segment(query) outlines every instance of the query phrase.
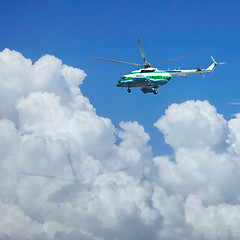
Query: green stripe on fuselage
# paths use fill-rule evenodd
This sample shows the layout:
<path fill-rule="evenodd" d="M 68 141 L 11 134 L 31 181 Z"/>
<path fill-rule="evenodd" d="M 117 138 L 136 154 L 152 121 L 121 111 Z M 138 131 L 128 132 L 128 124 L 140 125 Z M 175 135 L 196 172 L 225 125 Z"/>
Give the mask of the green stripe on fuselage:
<path fill-rule="evenodd" d="M 148 76 L 146 77 L 150 79 L 148 80 L 157 80 L 155 81 L 160 80 L 165 80 L 170 81 L 171 77 L 172 76 Z M 127 77 L 125 76 L 124 80 L 123 77 L 118 81 L 117 87 L 121 87 L 122 86 L 121 83 L 123 80 L 124 82 L 128 81 L 130 82 L 134 80 L 134 77 Z"/>
<path fill-rule="evenodd" d="M 164 79 L 169 80 L 172 78 L 169 76 L 146 76 L 147 78 L 152 79 Z M 135 77 L 125 77 L 124 80 L 125 81 L 133 80 Z M 123 80 L 123 77 L 120 79 Z M 143 77 L 145 77 L 144 75 Z"/>

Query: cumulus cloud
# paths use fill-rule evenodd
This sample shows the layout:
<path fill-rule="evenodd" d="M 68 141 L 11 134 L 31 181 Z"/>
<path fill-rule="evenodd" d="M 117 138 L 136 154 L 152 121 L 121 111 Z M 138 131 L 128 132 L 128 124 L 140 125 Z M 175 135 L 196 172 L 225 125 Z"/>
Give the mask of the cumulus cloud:
<path fill-rule="evenodd" d="M 80 87 L 86 75 L 82 70 L 67 66 L 54 56 L 46 55 L 34 63 L 18 52 L 6 49 L 0 53 L 0 187 L 0 239 L 110 239 L 240 239 L 240 189 L 238 185 L 240 181 L 240 114 L 227 122 L 208 101 L 189 101 L 179 104 L 172 104 L 154 125 L 163 133 L 165 140 L 173 149 L 173 155 L 161 156 L 153 156 L 151 147 L 148 143 L 151 138 L 137 121 L 119 123 L 119 127 L 112 124 L 111 120 L 97 115 L 95 110 L 88 99 L 81 94 Z"/>
<path fill-rule="evenodd" d="M 227 132 L 227 123 L 224 119 L 222 115 L 218 114 L 215 108 L 206 101 L 203 102 L 199 101 L 188 101 L 180 105 L 176 104 L 172 104 L 166 111 L 166 115 L 159 119 L 155 124 L 156 127 L 161 131 L 162 131 L 165 137 L 165 141 L 175 150 L 183 147 L 192 149 L 193 148 L 200 149 L 206 146 L 220 150 L 223 148 L 226 142 Z"/>

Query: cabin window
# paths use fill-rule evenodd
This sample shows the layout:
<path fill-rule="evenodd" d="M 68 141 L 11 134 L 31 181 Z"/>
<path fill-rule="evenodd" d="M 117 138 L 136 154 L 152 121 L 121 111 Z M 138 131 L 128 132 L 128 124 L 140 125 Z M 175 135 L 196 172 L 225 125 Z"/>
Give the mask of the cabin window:
<path fill-rule="evenodd" d="M 140 71 L 142 72 L 140 73 L 147 73 L 154 72 L 156 70 L 154 69 L 144 69 Z"/>

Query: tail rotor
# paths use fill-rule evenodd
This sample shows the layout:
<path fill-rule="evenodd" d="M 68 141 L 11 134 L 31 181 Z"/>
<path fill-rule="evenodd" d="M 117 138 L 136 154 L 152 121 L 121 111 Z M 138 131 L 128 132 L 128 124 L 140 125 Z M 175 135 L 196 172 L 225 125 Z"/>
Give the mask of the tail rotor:
<path fill-rule="evenodd" d="M 217 65 L 220 64 L 218 65 L 227 64 L 227 62 L 223 62 L 219 63 L 215 61 L 215 60 L 211 55 L 211 58 L 214 63 L 215 64 Z"/>
<path fill-rule="evenodd" d="M 210 56 L 213 62 L 214 66 L 212 70 L 212 74 L 214 70 L 217 65 L 220 65 L 227 64 L 227 62 L 223 62 L 219 63 L 211 56 Z"/>

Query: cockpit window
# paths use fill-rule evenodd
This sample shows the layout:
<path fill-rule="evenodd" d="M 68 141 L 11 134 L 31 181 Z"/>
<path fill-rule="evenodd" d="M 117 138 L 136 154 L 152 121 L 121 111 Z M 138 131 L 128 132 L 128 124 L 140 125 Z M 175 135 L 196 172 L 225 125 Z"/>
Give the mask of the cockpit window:
<path fill-rule="evenodd" d="M 126 77 L 124 76 L 123 75 L 122 80 L 125 80 Z"/>

